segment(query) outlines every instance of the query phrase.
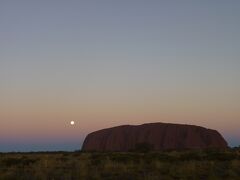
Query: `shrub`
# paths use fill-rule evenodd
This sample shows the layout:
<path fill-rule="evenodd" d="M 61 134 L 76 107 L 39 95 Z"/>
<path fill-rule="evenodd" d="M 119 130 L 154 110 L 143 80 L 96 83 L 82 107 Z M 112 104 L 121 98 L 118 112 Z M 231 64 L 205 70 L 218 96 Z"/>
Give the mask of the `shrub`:
<path fill-rule="evenodd" d="M 138 143 L 135 145 L 135 149 L 133 149 L 137 152 L 141 152 L 145 153 L 153 150 L 154 148 L 155 147 L 151 144 L 144 142 L 142 143 Z"/>

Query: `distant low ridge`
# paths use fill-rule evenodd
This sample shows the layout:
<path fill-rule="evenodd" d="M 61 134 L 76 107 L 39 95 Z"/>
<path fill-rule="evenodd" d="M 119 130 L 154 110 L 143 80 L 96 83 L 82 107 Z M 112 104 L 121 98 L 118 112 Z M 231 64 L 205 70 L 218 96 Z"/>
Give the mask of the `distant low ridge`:
<path fill-rule="evenodd" d="M 218 131 L 198 126 L 192 125 L 177 124 L 163 123 L 147 123 L 149 124 L 135 125 L 124 125 L 101 130 L 93 132 L 87 135 L 82 146 L 82 150 L 87 151 L 125 151 L 134 150 L 138 144 L 147 144 L 151 146 L 152 150 L 185 149 L 193 149 L 216 148 L 226 148 L 228 147 L 227 143 Z"/>

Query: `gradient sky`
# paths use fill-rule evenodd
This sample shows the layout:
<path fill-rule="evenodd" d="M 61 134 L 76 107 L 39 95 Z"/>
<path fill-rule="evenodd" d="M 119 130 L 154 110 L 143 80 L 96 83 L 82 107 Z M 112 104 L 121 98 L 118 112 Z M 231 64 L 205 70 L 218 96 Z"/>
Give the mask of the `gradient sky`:
<path fill-rule="evenodd" d="M 0 151 L 74 150 L 79 149 L 86 134 L 102 128 L 125 124 L 140 124 L 150 122 L 165 122 L 189 124 L 193 124 L 215 129 L 221 132 L 231 146 L 240 145 L 240 13 L 240 1 L 236 0 L 195 0 L 168 0 L 164 1 L 152 0 L 87 0 L 83 1 L 71 0 L 41 0 L 37 1 L 15 0 L 1 0 L 0 5 Z M 75 120 L 76 126 L 69 125 L 71 120 Z"/>

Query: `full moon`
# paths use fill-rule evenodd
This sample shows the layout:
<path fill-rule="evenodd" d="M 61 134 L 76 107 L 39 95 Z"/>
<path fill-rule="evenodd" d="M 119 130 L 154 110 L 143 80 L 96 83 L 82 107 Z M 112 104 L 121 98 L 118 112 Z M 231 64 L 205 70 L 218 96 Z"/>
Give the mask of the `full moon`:
<path fill-rule="evenodd" d="M 73 121 L 71 121 L 70 124 L 73 125 L 76 123 Z"/>

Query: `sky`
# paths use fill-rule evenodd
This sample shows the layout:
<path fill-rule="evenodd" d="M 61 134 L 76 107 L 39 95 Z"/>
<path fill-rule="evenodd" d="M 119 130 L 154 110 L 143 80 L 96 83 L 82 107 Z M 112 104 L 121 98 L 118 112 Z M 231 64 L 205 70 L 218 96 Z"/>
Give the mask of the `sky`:
<path fill-rule="evenodd" d="M 240 0 L 203 0 L 199 1 L 191 0 L 162 0 L 100 0 L 43 0 L 39 1 L 25 0 L 1 0 L 0 5 L 0 151 L 76 150 L 81 148 L 81 144 L 88 133 L 99 129 L 126 124 L 140 124 L 152 122 L 161 122 L 187 124 L 192 124 L 218 130 L 228 142 L 230 146 L 240 146 L 240 10 Z M 75 125 L 70 125 L 71 120 L 75 121 Z"/>

